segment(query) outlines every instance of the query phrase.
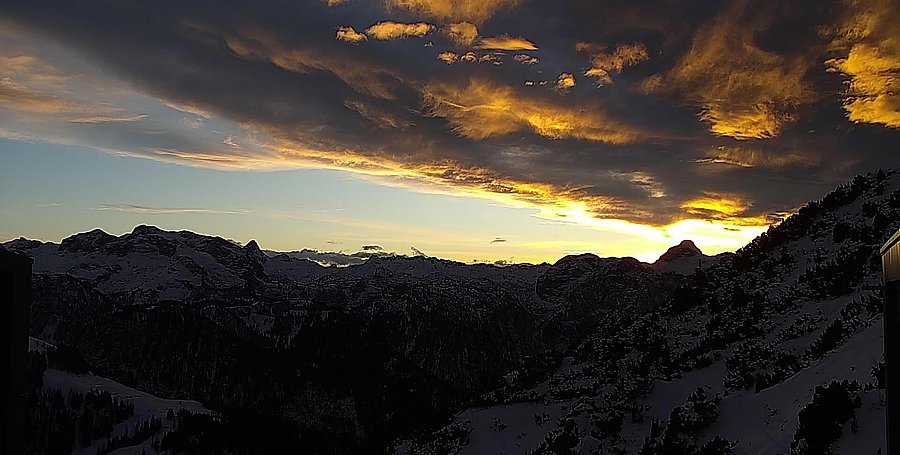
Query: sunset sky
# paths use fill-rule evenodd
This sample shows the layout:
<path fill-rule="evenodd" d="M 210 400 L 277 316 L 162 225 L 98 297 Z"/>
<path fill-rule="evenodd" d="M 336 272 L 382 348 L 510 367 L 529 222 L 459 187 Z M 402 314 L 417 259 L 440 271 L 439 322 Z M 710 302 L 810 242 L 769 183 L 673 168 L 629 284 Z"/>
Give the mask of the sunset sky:
<path fill-rule="evenodd" d="M 766 229 L 769 224 L 859 173 L 900 166 L 900 3 L 895 0 L 806 1 L 610 0 L 300 0 L 230 2 L 48 1 L 0 1 L 0 242 L 21 236 L 53 241 L 97 227 L 118 235 L 141 223 L 217 235 L 275 250 L 314 249 L 352 252 L 372 243 L 407 255 L 413 246 L 429 255 L 459 260 L 551 262 L 568 253 L 593 252 L 602 256 L 633 256 L 650 261 L 682 239 L 693 239 L 707 254 L 736 249 Z"/>

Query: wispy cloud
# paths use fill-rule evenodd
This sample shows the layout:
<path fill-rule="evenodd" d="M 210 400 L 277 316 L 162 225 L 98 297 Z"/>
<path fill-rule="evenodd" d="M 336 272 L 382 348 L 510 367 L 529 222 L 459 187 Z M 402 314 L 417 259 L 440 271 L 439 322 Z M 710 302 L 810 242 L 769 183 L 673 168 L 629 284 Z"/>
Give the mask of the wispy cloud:
<path fill-rule="evenodd" d="M 100 204 L 96 209 L 100 211 L 109 211 L 146 214 L 220 214 L 237 215 L 252 214 L 256 211 L 239 209 L 226 209 L 195 207 L 159 207 L 145 206 L 126 204 Z"/>
<path fill-rule="evenodd" d="M 766 168 L 778 168 L 810 166 L 818 164 L 821 160 L 819 156 L 812 154 L 804 154 L 797 152 L 768 152 L 750 147 L 720 146 L 710 150 L 708 154 L 693 161 L 698 164 L 713 164 L 747 168 L 759 167 Z"/>
<path fill-rule="evenodd" d="M 93 116 L 80 117 L 70 120 L 69 123 L 76 123 L 97 124 L 106 123 L 129 122 L 134 122 L 142 120 L 148 117 L 146 114 L 137 114 L 139 115 L 123 116 L 95 115 Z"/>

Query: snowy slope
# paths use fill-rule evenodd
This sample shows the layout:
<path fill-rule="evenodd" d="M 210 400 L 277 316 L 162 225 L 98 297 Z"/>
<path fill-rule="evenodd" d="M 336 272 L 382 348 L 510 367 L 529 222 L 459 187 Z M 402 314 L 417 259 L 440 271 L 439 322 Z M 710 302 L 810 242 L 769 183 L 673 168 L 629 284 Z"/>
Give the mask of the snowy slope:
<path fill-rule="evenodd" d="M 162 421 L 161 429 L 139 445 L 119 449 L 110 453 L 121 455 L 139 453 L 153 454 L 157 453 L 151 446 L 152 437 L 160 437 L 172 429 L 174 422 L 166 418 L 169 411 L 176 413 L 181 410 L 199 414 L 207 414 L 211 412 L 197 401 L 181 399 L 164 399 L 94 374 L 76 374 L 66 371 L 50 368 L 43 373 L 43 388 L 60 390 L 66 397 L 70 391 L 84 394 L 90 392 L 108 392 L 114 397 L 131 403 L 134 407 L 134 415 L 114 426 L 111 437 L 122 435 L 133 431 L 137 424 L 155 417 Z M 108 438 L 101 438 L 93 441 L 92 445 L 72 452 L 76 455 L 94 455 Z M 56 346 L 30 336 L 29 349 L 34 352 L 43 352 Z"/>
<path fill-rule="evenodd" d="M 879 245 L 900 227 L 900 176 L 893 171 L 862 176 L 808 206 L 737 253 L 709 259 L 687 241 L 673 248 L 652 267 L 684 275 L 682 285 L 666 304 L 629 323 L 597 331 L 571 352 L 575 357 L 534 386 L 504 387 L 483 396 L 491 404 L 460 412 L 451 424 L 428 437 L 400 442 L 396 453 L 692 453 L 717 436 L 729 440 L 734 454 L 790 454 L 802 409 L 811 403 L 816 388 L 840 379 L 859 383 L 860 406 L 855 409 L 855 427 L 849 421 L 832 449 L 834 453 L 877 454 L 884 443 L 884 391 L 876 388 L 873 367 L 882 360 L 883 330 L 878 295 L 862 288 L 880 283 Z M 531 418 L 540 408 L 561 410 L 546 424 L 537 427 Z M 496 431 L 496 419 L 511 420 L 519 431 L 514 438 Z M 700 420 L 691 409 L 716 409 Z M 518 405 L 523 411 L 515 418 L 506 414 Z"/>

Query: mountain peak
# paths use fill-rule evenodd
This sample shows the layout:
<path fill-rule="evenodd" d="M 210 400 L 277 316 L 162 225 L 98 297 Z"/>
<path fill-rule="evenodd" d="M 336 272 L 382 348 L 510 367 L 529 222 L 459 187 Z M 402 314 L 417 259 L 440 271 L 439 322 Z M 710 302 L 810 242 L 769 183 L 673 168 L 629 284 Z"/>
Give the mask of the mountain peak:
<path fill-rule="evenodd" d="M 687 258 L 700 256 L 704 256 L 702 252 L 695 244 L 692 240 L 683 240 L 678 244 L 668 249 L 665 253 L 660 256 L 654 264 L 667 263 L 682 258 Z"/>
<path fill-rule="evenodd" d="M 137 235 L 141 235 L 154 234 L 165 232 L 159 228 L 155 226 L 150 225 L 146 225 L 140 224 L 142 225 L 135 226 L 131 234 Z"/>
<path fill-rule="evenodd" d="M 90 231 L 73 235 L 62 240 L 60 244 L 60 251 L 67 252 L 87 252 L 95 250 L 110 242 L 114 241 L 116 237 L 98 228 Z"/>
<path fill-rule="evenodd" d="M 245 250 L 253 252 L 260 251 L 260 248 L 258 244 L 255 240 L 251 239 L 244 247 Z"/>

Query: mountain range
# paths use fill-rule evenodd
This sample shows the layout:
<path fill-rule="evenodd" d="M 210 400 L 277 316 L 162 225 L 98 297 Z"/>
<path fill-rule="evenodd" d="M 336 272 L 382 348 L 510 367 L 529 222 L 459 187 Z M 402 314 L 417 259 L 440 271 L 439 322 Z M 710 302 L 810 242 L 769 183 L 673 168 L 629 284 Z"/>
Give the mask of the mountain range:
<path fill-rule="evenodd" d="M 311 453 L 690 453 L 875 453 L 884 443 L 881 318 L 880 297 L 866 288 L 880 284 L 879 245 L 900 227 L 900 174 L 892 170 L 861 175 L 817 201 L 813 201 L 736 252 L 707 257 L 689 239 L 673 247 L 651 265 L 632 258 L 602 258 L 589 254 L 564 257 L 553 264 L 471 265 L 425 256 L 406 257 L 373 250 L 354 255 L 327 256 L 310 250 L 288 253 L 264 251 L 253 241 L 243 245 L 221 238 L 142 225 L 119 237 L 97 230 L 70 236 L 58 244 L 25 239 L 3 242 L 2 247 L 34 259 L 31 336 L 78 356 L 93 374 L 163 398 L 197 400 L 216 418 L 180 414 L 150 437 L 167 440 L 170 453 L 222 453 L 212 441 L 228 440 L 233 452 L 264 453 L 272 448 Z"/>

